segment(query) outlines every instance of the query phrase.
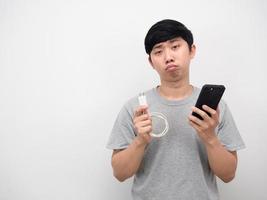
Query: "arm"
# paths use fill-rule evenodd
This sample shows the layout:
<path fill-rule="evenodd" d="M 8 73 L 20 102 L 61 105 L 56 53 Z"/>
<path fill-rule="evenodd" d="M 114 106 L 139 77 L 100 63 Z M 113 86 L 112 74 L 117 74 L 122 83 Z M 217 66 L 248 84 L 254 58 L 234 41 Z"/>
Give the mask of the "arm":
<path fill-rule="evenodd" d="M 113 173 L 116 178 L 120 181 L 123 181 L 132 176 L 137 172 L 142 161 L 145 151 L 146 146 L 147 146 L 151 139 L 151 136 L 147 133 L 151 133 L 152 127 L 151 120 L 147 112 L 147 108 L 146 106 L 142 106 L 137 109 L 135 113 L 134 119 L 133 121 L 135 129 L 137 133 L 137 136 L 133 141 L 126 149 L 122 150 L 114 150 L 112 157 L 112 162 L 111 162 L 113 169 Z"/>
<path fill-rule="evenodd" d="M 202 140 L 206 148 L 208 157 L 209 164 L 211 168 L 215 175 L 219 177 L 222 181 L 226 182 L 230 182 L 234 178 L 237 165 L 237 155 L 235 151 L 231 152 L 225 149 L 217 137 L 215 133 L 215 129 L 219 123 L 219 110 L 215 111 L 207 106 L 203 106 L 203 109 L 210 113 L 211 117 L 207 115 L 207 113 L 195 107 L 194 106 L 192 110 L 202 116 L 203 120 L 201 120 L 194 116 L 190 115 L 189 120 L 190 125 L 196 130 L 199 136 Z"/>
<path fill-rule="evenodd" d="M 113 173 L 116 178 L 121 182 L 133 176 L 137 171 L 140 165 L 143 158 L 145 149 L 145 145 L 143 144 L 136 138 L 133 141 L 128 147 L 127 149 L 121 150 L 114 150 L 112 157 L 112 161 Z"/>
<path fill-rule="evenodd" d="M 232 152 L 229 151 L 225 149 L 217 138 L 216 139 L 208 144 L 205 145 L 206 147 L 207 152 L 208 156 L 208 160 L 211 168 L 215 175 L 219 177 L 220 179 L 226 183 L 231 181 L 234 178 L 236 170 L 237 164 L 237 155 L 236 151 Z"/>

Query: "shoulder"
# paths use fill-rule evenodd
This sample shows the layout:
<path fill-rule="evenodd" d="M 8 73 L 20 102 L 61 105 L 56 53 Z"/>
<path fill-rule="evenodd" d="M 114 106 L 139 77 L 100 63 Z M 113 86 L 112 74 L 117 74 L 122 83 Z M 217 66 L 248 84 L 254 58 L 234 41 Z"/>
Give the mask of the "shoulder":
<path fill-rule="evenodd" d="M 223 125 L 226 122 L 232 121 L 233 119 L 231 112 L 226 101 L 222 99 L 219 104 L 219 109 L 220 121 Z"/>
<path fill-rule="evenodd" d="M 223 116 L 226 110 L 227 111 L 229 109 L 227 103 L 224 99 L 221 99 L 221 100 L 218 106 L 219 108 L 220 115 Z"/>

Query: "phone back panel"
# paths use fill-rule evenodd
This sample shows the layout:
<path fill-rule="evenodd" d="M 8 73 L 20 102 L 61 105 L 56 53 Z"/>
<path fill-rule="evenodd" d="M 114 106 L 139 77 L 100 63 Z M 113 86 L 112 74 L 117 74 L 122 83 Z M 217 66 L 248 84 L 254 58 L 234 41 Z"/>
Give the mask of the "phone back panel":
<path fill-rule="evenodd" d="M 210 107 L 215 110 L 216 110 L 222 96 L 225 90 L 225 87 L 222 85 L 209 85 L 207 84 L 202 87 L 202 88 L 195 106 L 196 107 L 202 110 L 203 110 L 201 106 L 206 105 Z M 193 115 L 199 117 L 201 120 L 202 118 L 197 113 L 193 113 Z M 210 115 L 209 112 L 208 114 Z"/>

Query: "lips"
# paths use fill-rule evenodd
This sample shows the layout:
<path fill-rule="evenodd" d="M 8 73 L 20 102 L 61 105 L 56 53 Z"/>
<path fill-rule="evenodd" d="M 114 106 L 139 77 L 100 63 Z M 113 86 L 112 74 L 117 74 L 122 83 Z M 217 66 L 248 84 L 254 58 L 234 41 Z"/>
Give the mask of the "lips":
<path fill-rule="evenodd" d="M 169 65 L 164 69 L 169 72 L 177 70 L 178 66 L 177 68 L 177 65 Z"/>

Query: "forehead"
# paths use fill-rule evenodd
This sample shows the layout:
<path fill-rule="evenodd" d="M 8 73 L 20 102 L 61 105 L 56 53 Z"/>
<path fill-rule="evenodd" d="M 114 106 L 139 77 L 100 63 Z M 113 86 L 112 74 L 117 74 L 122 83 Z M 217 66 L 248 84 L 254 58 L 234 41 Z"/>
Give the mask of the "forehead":
<path fill-rule="evenodd" d="M 163 42 L 158 43 L 154 45 L 153 49 L 158 48 L 160 48 L 166 45 L 171 44 L 175 42 L 184 41 L 184 39 L 180 37 L 177 37 Z"/>

